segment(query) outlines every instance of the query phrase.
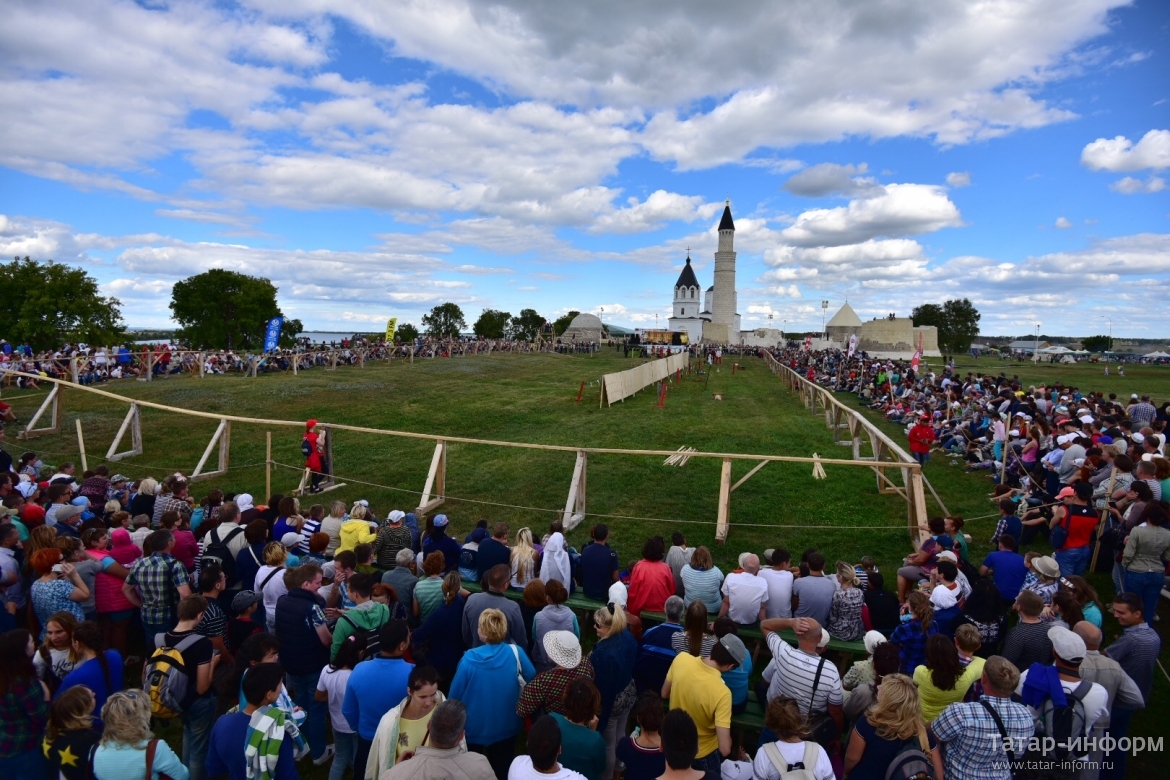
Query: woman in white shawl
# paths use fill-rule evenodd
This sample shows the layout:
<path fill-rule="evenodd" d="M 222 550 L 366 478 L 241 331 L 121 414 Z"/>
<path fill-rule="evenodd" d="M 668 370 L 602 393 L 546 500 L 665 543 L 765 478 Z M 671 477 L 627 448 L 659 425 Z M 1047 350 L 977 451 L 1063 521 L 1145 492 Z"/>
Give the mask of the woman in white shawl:
<path fill-rule="evenodd" d="M 566 549 L 566 542 L 562 533 L 556 532 L 551 535 L 544 546 L 540 572 L 540 579 L 546 583 L 552 580 L 559 580 L 571 593 L 572 587 L 571 569 L 569 555 Z"/>

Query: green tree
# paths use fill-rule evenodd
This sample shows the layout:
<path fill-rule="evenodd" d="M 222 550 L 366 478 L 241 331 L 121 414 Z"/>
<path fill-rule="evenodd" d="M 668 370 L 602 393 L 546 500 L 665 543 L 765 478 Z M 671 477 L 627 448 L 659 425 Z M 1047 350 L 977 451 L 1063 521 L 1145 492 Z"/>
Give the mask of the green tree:
<path fill-rule="evenodd" d="M 282 325 L 280 339 L 280 346 L 287 348 L 295 346 L 297 338 L 303 330 L 303 323 L 298 319 L 289 319 L 287 318 L 282 321 Z"/>
<path fill-rule="evenodd" d="M 458 305 L 452 302 L 448 302 L 434 307 L 430 312 L 422 317 L 422 324 L 428 336 L 438 338 L 451 338 L 458 337 L 460 333 L 467 325 L 462 311 Z"/>
<path fill-rule="evenodd" d="M 44 263 L 17 257 L 10 263 L 0 265 L 0 287 L 9 293 L 6 304 L 0 308 L 0 334 L 15 344 L 26 342 L 35 350 L 58 348 L 67 340 L 109 345 L 123 340 L 125 326 L 121 318 L 120 301 L 114 298 L 101 296 L 97 281 L 83 270 L 49 261 Z"/>
<path fill-rule="evenodd" d="M 1112 339 L 1106 335 L 1097 335 L 1082 339 L 1082 348 L 1090 352 L 1104 352 L 1112 349 Z"/>
<path fill-rule="evenodd" d="M 476 336 L 491 339 L 499 339 L 503 338 L 512 318 L 511 313 L 493 309 L 484 309 L 472 328 Z"/>
<path fill-rule="evenodd" d="M 911 316 L 916 327 L 933 326 L 938 329 L 938 341 L 940 350 L 945 354 L 965 353 L 979 333 L 979 322 L 982 316 L 967 298 L 954 300 L 948 300 L 941 306 L 934 304 L 925 304 L 914 309 Z"/>
<path fill-rule="evenodd" d="M 212 269 L 176 283 L 173 288 L 170 306 L 172 316 L 180 325 L 179 337 L 195 348 L 244 350 L 263 348 L 267 322 L 274 317 L 283 316 L 276 302 L 277 290 L 270 280 L 223 269 Z M 281 343 L 290 345 L 302 326 L 296 319 L 282 323 Z"/>
<path fill-rule="evenodd" d="M 395 335 L 396 341 L 406 344 L 411 343 L 419 337 L 419 331 L 412 323 L 402 323 L 397 326 Z"/>
<path fill-rule="evenodd" d="M 581 313 L 573 309 L 553 322 L 553 329 L 556 336 L 561 336 L 569 326 L 574 318 Z"/>
<path fill-rule="evenodd" d="M 508 333 L 509 337 L 520 340 L 531 341 L 535 340 L 540 333 L 546 319 L 534 309 L 528 308 L 521 310 L 520 314 L 512 319 L 509 325 Z"/>

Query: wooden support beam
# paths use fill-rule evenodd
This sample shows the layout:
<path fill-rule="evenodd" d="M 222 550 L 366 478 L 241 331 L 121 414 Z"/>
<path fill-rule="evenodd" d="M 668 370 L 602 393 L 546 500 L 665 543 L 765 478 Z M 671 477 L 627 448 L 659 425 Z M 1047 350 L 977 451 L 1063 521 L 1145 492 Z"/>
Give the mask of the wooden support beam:
<path fill-rule="evenodd" d="M 18 434 L 18 439 L 30 439 L 44 434 L 60 432 L 62 385 L 54 383 L 52 388 L 34 415 L 30 418 L 23 431 Z M 50 426 L 39 428 L 35 427 L 46 411 L 50 411 Z"/>
<path fill-rule="evenodd" d="M 131 404 L 128 412 L 106 454 L 105 459 L 109 461 L 116 461 L 143 454 L 140 411 L 138 404 Z M 128 429 L 132 438 L 131 449 L 120 453 L 116 451 Z"/>
<path fill-rule="evenodd" d="M 70 357 L 70 373 L 72 384 L 80 384 L 79 379 L 79 368 L 77 356 Z"/>
<path fill-rule="evenodd" d="M 723 459 L 722 464 L 717 519 L 717 525 L 715 537 L 718 542 L 725 544 L 729 529 L 731 471 L 732 467 L 732 459 Z"/>
<path fill-rule="evenodd" d="M 294 350 L 293 363 L 293 370 L 294 376 L 298 376 L 299 366 L 299 358 L 300 356 L 299 349 Z"/>
<path fill-rule="evenodd" d="M 733 492 L 759 471 L 761 469 L 768 464 L 768 461 L 761 461 L 739 480 L 735 484 L 731 486 L 730 491 Z"/>
<path fill-rule="evenodd" d="M 195 481 L 221 475 L 227 472 L 230 441 L 230 420 L 222 419 L 219 424 L 189 480 Z M 216 470 L 212 472 L 203 472 L 204 467 L 217 443 L 219 446 L 218 461 Z"/>
<path fill-rule="evenodd" d="M 265 502 L 272 494 L 272 486 L 271 482 L 272 474 L 272 434 L 270 430 L 266 434 L 266 470 L 265 475 L 266 483 L 266 491 L 264 497 Z"/>
<path fill-rule="evenodd" d="M 206 357 L 204 352 L 200 352 L 198 355 L 198 360 L 199 376 L 201 379 L 205 377 L 205 371 Z"/>
<path fill-rule="evenodd" d="M 908 522 L 911 542 L 916 550 L 929 532 L 921 530 L 921 526 L 926 526 L 928 519 L 928 515 L 923 488 L 923 476 L 921 470 L 910 470 L 909 475 L 909 483 L 906 490 L 909 494 L 908 502 L 911 516 Z"/>
<path fill-rule="evenodd" d="M 424 489 L 416 513 L 421 516 L 432 511 L 443 503 L 445 499 L 445 480 L 447 447 L 445 439 L 437 439 L 436 444 Z"/>
<path fill-rule="evenodd" d="M 951 516 L 949 511 L 923 472 L 919 471 L 922 473 L 922 479 L 925 485 L 929 490 L 938 504 L 944 516 Z"/>
<path fill-rule="evenodd" d="M 81 419 L 79 417 L 75 419 L 78 444 L 80 456 L 81 467 L 83 472 L 88 471 L 87 457 L 85 447 L 83 436 Z"/>
<path fill-rule="evenodd" d="M 562 518 L 562 522 L 565 532 L 570 531 L 583 521 L 586 515 L 587 452 L 580 450 L 577 454 L 570 488 Z"/>

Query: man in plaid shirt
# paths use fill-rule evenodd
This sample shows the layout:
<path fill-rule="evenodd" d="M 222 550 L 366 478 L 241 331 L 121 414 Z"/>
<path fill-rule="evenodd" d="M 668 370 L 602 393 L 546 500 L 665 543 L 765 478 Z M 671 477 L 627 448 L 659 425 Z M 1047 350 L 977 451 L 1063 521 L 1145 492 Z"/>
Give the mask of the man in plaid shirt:
<path fill-rule="evenodd" d="M 157 496 L 152 516 L 151 527 L 157 529 L 161 527 L 161 520 L 164 513 L 172 510 L 178 512 L 181 518 L 190 518 L 192 509 L 188 501 L 189 483 L 181 477 L 171 477 L 171 493 Z"/>
<path fill-rule="evenodd" d="M 1034 722 L 1026 706 L 1009 700 L 1021 680 L 1019 670 L 1009 661 L 1001 656 L 992 656 L 986 662 L 981 682 L 984 692 L 978 702 L 951 704 L 929 727 L 939 742 L 946 744 L 945 769 L 947 780 L 1012 780 L 1010 760 L 1020 760 L 1026 750 L 1028 741 L 1034 735 Z M 1012 751 L 1010 757 L 1007 750 L 1008 739 Z M 997 716 L 1003 730 L 996 721 Z"/>
<path fill-rule="evenodd" d="M 171 630 L 176 625 L 178 601 L 192 594 L 187 573 L 184 566 L 171 555 L 175 542 L 173 534 L 165 529 L 150 533 L 144 541 L 144 551 L 148 554 L 133 564 L 123 586 L 123 592 L 130 602 L 141 608 L 141 615 L 148 646 L 153 649 L 156 635 Z"/>

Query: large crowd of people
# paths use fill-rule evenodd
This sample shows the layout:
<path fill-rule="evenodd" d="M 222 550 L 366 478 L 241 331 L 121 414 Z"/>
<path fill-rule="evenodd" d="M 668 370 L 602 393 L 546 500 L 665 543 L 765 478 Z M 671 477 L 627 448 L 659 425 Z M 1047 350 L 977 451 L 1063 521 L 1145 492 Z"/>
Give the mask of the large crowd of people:
<path fill-rule="evenodd" d="M 605 524 L 593 525 L 578 550 L 557 521 L 542 529 L 466 519 L 456 535 L 452 518 L 348 502 L 210 491 L 197 500 L 183 475 L 130 480 L 102 465 L 80 474 L 71 463 L 45 465 L 33 451 L 0 460 L 0 778 L 296 778 L 311 764 L 334 780 L 431 778 L 599 780 L 657 778 L 1008 778 L 1020 775 L 1009 762 L 1051 763 L 1037 777 L 1124 777 L 1132 713 L 1150 704 L 1160 644 L 1155 613 L 1170 552 L 1170 462 L 1164 458 L 1166 407 L 1061 388 L 1024 388 L 1010 377 L 918 373 L 902 362 L 779 349 L 774 356 L 810 379 L 852 393 L 910 429 L 921 459 L 950 457 L 993 476 L 997 522 L 988 555 L 975 558 L 961 518 L 932 518 L 919 548 L 891 572 L 869 558 L 835 562 L 817 549 L 745 551 L 723 572 L 706 546 L 690 546 L 683 535 L 619 540 Z M 1102 550 L 1115 590 L 1104 599 L 1085 577 L 1103 514 Z M 168 743 L 153 734 L 164 721 L 180 725 Z M 1105 637 L 1106 612 L 1124 629 L 1119 637 Z M 743 725 L 750 712 L 762 714 L 762 730 Z"/>

